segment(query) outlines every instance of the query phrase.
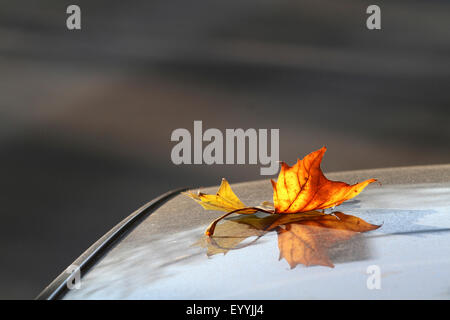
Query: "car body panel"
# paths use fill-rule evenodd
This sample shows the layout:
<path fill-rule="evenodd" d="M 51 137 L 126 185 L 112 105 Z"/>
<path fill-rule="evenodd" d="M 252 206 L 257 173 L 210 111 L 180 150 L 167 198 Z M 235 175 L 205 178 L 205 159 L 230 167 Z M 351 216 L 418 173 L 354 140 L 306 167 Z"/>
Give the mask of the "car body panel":
<path fill-rule="evenodd" d="M 346 202 L 335 209 L 341 212 L 359 217 L 370 223 L 381 225 L 379 229 L 361 234 L 330 249 L 330 255 L 335 267 L 314 266 L 306 267 L 300 264 L 292 270 L 284 259 L 280 260 L 276 232 L 268 233 L 253 244 L 227 253 L 207 257 L 205 248 L 196 245 L 207 225 L 222 213 L 204 210 L 199 205 L 184 195 L 180 194 L 168 200 L 144 219 L 118 241 L 93 264 L 91 269 L 82 274 L 80 289 L 68 290 L 63 299 L 334 299 L 421 299 L 425 298 L 450 299 L 450 165 L 436 166 L 382 169 L 327 174 L 327 178 L 353 183 L 370 178 L 377 178 L 381 184 L 372 184 L 354 199 Z M 233 189 L 243 202 L 249 205 L 256 205 L 272 198 L 272 187 L 267 179 L 245 183 L 231 184 Z M 371 288 L 369 283 L 373 266 L 379 270 L 381 275 L 380 288 Z M 205 193 L 214 193 L 218 187 L 202 188 Z"/>

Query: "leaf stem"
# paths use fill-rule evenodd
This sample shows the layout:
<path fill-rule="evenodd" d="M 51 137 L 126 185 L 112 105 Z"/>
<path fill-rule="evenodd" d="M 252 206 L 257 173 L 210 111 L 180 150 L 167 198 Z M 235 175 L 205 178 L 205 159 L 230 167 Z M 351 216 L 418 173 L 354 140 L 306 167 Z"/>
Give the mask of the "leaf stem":
<path fill-rule="evenodd" d="M 212 237 L 216 226 L 219 221 L 234 213 L 238 213 L 239 211 L 250 210 L 255 210 L 254 214 L 255 213 L 259 211 L 271 214 L 275 213 L 273 212 L 275 211 L 265 209 L 260 207 L 246 207 L 244 208 L 240 208 L 227 213 L 214 220 L 207 228 L 205 231 L 205 235 L 209 237 Z"/>

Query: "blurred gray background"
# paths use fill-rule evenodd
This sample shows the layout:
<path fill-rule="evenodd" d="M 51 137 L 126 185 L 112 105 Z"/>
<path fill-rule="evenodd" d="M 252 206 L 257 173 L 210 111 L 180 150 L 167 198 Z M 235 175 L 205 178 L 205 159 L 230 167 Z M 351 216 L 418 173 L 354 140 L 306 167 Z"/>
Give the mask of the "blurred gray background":
<path fill-rule="evenodd" d="M 170 134 L 176 127 L 192 130 L 193 120 L 202 120 L 204 128 L 280 128 L 280 159 L 292 163 L 298 158 L 325 145 L 329 148 L 322 166 L 325 171 L 445 163 L 450 162 L 450 1 L 422 1 L 300 0 L 202 1 L 193 0 L 137 1 L 37 1 L 9 0 L 0 2 L 0 208 L 2 231 L 0 235 L 0 298 L 33 298 L 86 248 L 132 211 L 161 193 L 178 187 L 215 185 L 225 176 L 231 182 L 260 179 L 259 165 L 172 165 Z M 82 31 L 69 31 L 66 27 L 66 6 L 77 3 L 82 9 Z M 377 3 L 382 9 L 382 31 L 366 30 L 366 7 Z"/>

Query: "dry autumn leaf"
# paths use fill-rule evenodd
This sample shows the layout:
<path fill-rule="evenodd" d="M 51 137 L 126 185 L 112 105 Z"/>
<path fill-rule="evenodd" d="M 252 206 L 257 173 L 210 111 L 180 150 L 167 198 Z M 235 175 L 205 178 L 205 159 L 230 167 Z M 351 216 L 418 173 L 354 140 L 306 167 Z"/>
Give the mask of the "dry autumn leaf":
<path fill-rule="evenodd" d="M 197 244 L 206 248 L 208 256 L 220 253 L 226 253 L 230 250 L 240 249 L 253 243 L 268 232 L 276 230 L 278 237 L 279 256 L 287 261 L 292 269 L 299 264 L 307 266 L 317 265 L 334 267 L 329 255 L 329 249 L 340 242 L 348 240 L 358 233 L 376 230 L 379 226 L 370 224 L 359 218 L 339 212 L 331 214 L 326 214 L 316 211 L 304 214 L 271 215 L 261 218 L 254 216 L 242 216 L 225 222 L 218 227 L 214 238 L 206 237 L 202 238 Z M 255 236 L 256 239 L 244 245 L 241 244 L 247 239 Z"/>
<path fill-rule="evenodd" d="M 376 181 L 375 179 L 370 179 L 360 183 L 352 185 L 342 182 L 328 180 L 324 175 L 320 167 L 321 162 L 326 149 L 325 147 L 311 153 L 302 159 L 298 159 L 297 163 L 291 167 L 282 161 L 282 166 L 276 184 L 272 179 L 273 191 L 273 197 L 275 209 L 275 213 L 297 213 L 328 208 L 336 206 L 356 196 L 369 184 Z"/>
<path fill-rule="evenodd" d="M 200 192 L 196 193 L 189 192 L 183 193 L 191 198 L 201 205 L 204 209 L 209 210 L 215 210 L 228 212 L 238 210 L 242 210 L 238 213 L 245 214 L 250 214 L 254 213 L 259 210 L 249 208 L 244 204 L 241 201 L 235 194 L 232 190 L 227 180 L 223 178 L 219 189 L 215 195 L 204 194 Z"/>
<path fill-rule="evenodd" d="M 263 211 L 268 212 L 262 207 L 247 207 L 242 202 L 233 192 L 227 180 L 223 178 L 219 189 L 215 195 L 210 195 L 199 192 L 197 193 L 188 192 L 184 193 L 202 206 L 205 210 L 213 210 L 224 211 L 228 212 L 215 220 L 210 224 L 205 232 L 206 235 L 211 236 L 214 232 L 215 227 L 218 222 L 227 216 L 233 213 L 246 214 L 252 214 L 258 211 Z"/>
<path fill-rule="evenodd" d="M 258 211 L 274 214 L 280 214 L 301 213 L 334 207 L 356 196 L 369 184 L 377 180 L 371 179 L 352 185 L 343 182 L 328 180 L 324 175 L 320 167 L 321 162 L 326 149 L 324 147 L 307 155 L 302 160 L 298 159 L 297 163 L 291 167 L 283 162 L 278 178 L 277 182 L 271 180 L 274 192 L 273 193 L 274 209 L 267 209 L 267 202 L 264 202 L 262 206 L 256 207 L 246 207 L 234 193 L 227 181 L 223 179 L 220 187 L 216 195 L 211 195 L 200 193 L 185 193 L 190 197 L 200 204 L 207 210 L 215 210 L 226 211 L 227 213 L 218 218 L 211 223 L 204 233 L 209 236 L 213 235 L 217 223 L 224 218 L 234 213 L 243 214 L 252 214 Z"/>

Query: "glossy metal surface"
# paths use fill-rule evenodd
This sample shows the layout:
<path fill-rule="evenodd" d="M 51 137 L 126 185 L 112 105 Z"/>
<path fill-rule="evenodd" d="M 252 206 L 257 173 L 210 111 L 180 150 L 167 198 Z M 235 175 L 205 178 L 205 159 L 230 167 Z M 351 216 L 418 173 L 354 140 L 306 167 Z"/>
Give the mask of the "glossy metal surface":
<path fill-rule="evenodd" d="M 386 169 L 339 173 L 326 175 L 332 179 L 338 179 L 351 183 L 367 178 L 378 178 L 383 185 L 372 185 L 356 198 L 338 207 L 339 211 L 359 217 L 372 224 L 383 224 L 380 229 L 359 235 L 346 242 L 332 248 L 330 252 L 335 268 L 318 266 L 306 267 L 299 265 L 291 270 L 285 260 L 278 261 L 279 252 L 276 233 L 268 233 L 252 245 L 208 258 L 204 248 L 195 245 L 209 222 L 221 213 L 206 211 L 182 194 L 171 199 L 149 216 L 112 249 L 88 272 L 82 275 L 81 288 L 67 292 L 64 299 L 280 299 L 351 298 L 362 299 L 421 298 L 450 299 L 450 165 L 442 166 Z M 271 199 L 272 193 L 269 180 L 264 180 L 241 184 L 231 184 L 236 193 L 246 204 L 253 205 Z M 381 272 L 381 289 L 369 290 L 367 286 L 367 267 L 377 265 Z M 216 191 L 215 187 L 203 189 L 210 193 Z"/>

